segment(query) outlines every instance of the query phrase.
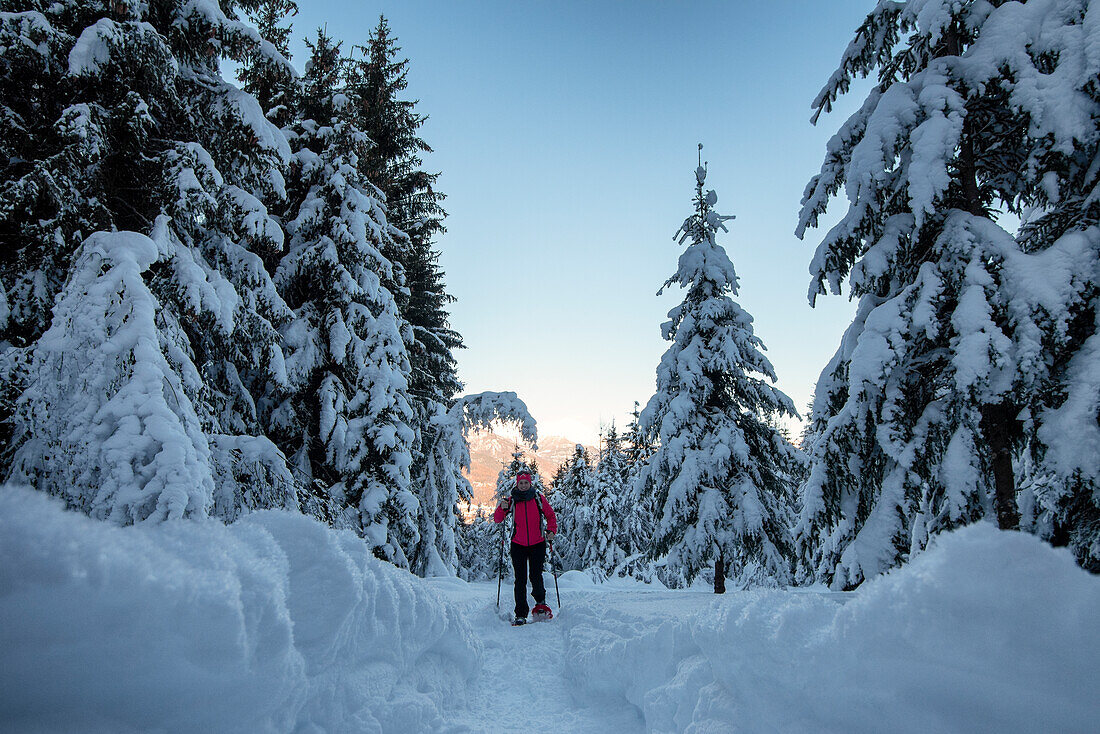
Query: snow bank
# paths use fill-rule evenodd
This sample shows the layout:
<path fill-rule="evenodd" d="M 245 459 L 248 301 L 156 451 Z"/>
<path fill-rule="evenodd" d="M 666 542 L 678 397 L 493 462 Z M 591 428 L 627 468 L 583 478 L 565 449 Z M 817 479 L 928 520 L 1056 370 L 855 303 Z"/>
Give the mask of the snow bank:
<path fill-rule="evenodd" d="M 649 731 L 800 731 L 833 732 L 1094 731 L 1100 710 L 1094 687 L 1100 675 L 1100 580 L 1077 567 L 1068 552 L 1051 549 L 1030 535 L 1001 532 L 984 523 L 938 537 L 934 547 L 901 569 L 871 581 L 852 594 L 762 591 L 716 597 L 705 610 L 686 617 L 651 621 L 634 618 L 628 606 L 615 621 L 579 618 L 567 635 L 566 670 L 582 698 L 631 703 L 642 711 Z"/>
<path fill-rule="evenodd" d="M 421 580 L 373 558 L 360 540 L 296 514 L 271 510 L 252 513 L 231 525 L 199 520 L 121 527 L 62 510 L 57 501 L 32 490 L 0 488 L 0 732 L 388 732 L 459 731 L 846 732 L 1095 731 L 1100 705 L 1093 689 L 1100 675 L 1100 580 L 1079 569 L 1068 552 L 1049 548 L 1033 537 L 980 524 L 942 536 L 913 562 L 848 594 L 809 589 L 732 592 L 722 596 L 622 581 L 595 585 L 585 572 L 567 572 L 559 578 L 562 605 L 551 624 L 514 630 L 496 619 L 494 582 L 470 584 L 454 579 Z M 487 654 L 466 619 L 486 638 Z"/>
<path fill-rule="evenodd" d="M 374 559 L 355 535 L 335 532 L 304 516 L 276 511 L 255 512 L 229 527 L 210 520 L 121 528 L 63 510 L 56 501 L 28 489 L 0 488 L 0 731 L 103 732 L 425 731 L 440 728 L 442 704 L 465 695 L 467 682 L 478 674 L 482 648 L 462 619 L 411 575 Z"/>

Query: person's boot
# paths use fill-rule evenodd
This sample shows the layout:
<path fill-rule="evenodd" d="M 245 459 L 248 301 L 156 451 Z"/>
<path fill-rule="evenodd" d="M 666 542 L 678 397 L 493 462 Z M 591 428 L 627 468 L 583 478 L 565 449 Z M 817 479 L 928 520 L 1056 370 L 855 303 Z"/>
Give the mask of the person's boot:
<path fill-rule="evenodd" d="M 537 603 L 532 610 L 532 617 L 533 621 L 547 621 L 553 618 L 552 610 L 546 603 Z"/>

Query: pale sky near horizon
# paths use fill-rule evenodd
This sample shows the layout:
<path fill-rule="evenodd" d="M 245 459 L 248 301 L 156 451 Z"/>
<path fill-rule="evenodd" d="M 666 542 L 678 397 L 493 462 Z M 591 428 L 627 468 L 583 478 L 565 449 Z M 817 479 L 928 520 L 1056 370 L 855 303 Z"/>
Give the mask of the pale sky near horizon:
<path fill-rule="evenodd" d="M 807 305 L 808 265 L 819 239 L 843 211 L 843 201 L 834 202 L 821 228 L 800 241 L 793 235 L 804 186 L 821 166 L 826 142 L 865 95 L 856 90 L 815 127 L 809 124 L 811 102 L 832 72 L 872 3 L 868 0 L 793 1 L 784 3 L 618 1 L 496 2 L 301 0 L 291 50 L 299 70 L 307 57 L 303 38 L 323 26 L 346 47 L 363 43 L 383 12 L 410 63 L 408 94 L 429 117 L 420 134 L 434 149 L 426 168 L 442 172 L 438 187 L 447 194 L 448 230 L 438 242 L 452 304 L 452 324 L 468 346 L 456 354 L 467 392 L 516 390 L 545 434 L 594 443 L 601 426 L 613 420 L 625 426 L 635 399 L 643 405 L 654 392 L 656 367 L 666 347 L 659 328 L 682 295 L 676 288 L 659 298 L 654 294 L 674 271 L 681 248 L 671 238 L 691 210 L 698 142 L 709 165 L 708 187 L 718 191 L 718 212 L 737 215 L 720 241 L 737 267 L 741 287 L 736 299 L 752 316 L 783 389 L 803 413 L 821 370 L 835 351 L 855 309 L 846 295 L 819 298 L 816 309 Z"/>

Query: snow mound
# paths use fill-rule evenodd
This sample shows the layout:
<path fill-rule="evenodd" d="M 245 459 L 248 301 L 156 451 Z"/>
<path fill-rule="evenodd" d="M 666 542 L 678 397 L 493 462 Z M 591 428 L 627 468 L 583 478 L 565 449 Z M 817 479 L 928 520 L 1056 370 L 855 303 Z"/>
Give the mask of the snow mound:
<path fill-rule="evenodd" d="M 32 490 L 0 486 L 0 680 L 0 730 L 110 732 L 426 731 L 441 728 L 441 704 L 465 697 L 467 682 L 478 675 L 483 648 L 460 617 L 413 576 L 375 559 L 355 535 L 333 531 L 302 515 L 277 511 L 256 512 L 229 526 L 213 521 L 174 522 L 122 528 L 61 509 L 56 501 Z"/>
<path fill-rule="evenodd" d="M 620 581 L 596 584 L 582 571 L 562 574 L 553 622 L 515 631 L 495 617 L 496 582 L 472 584 L 453 579 L 422 580 L 375 559 L 359 539 L 294 513 L 273 510 L 251 513 L 229 526 L 207 519 L 121 527 L 65 511 L 54 498 L 8 485 L 0 491 L 0 731 L 37 732 L 468 732 L 472 731 L 843 732 L 1095 731 L 1100 705 L 1093 689 L 1100 673 L 1100 580 L 1077 567 L 1068 551 L 1052 549 L 1028 534 L 1000 532 L 986 522 L 943 535 L 911 563 L 846 594 L 815 588 L 714 594 Z M 475 638 L 467 620 L 477 626 L 486 644 Z"/>
<path fill-rule="evenodd" d="M 570 570 L 561 574 L 558 579 L 559 587 L 563 589 L 588 589 L 595 588 L 595 584 L 588 572 L 577 570 Z"/>
<path fill-rule="evenodd" d="M 578 619 L 568 632 L 565 655 L 568 678 L 578 682 L 576 695 L 582 699 L 627 702 L 641 710 L 648 732 L 710 731 L 923 732 L 934 731 L 1091 731 L 1100 717 L 1100 702 L 1092 688 L 1100 673 L 1100 580 L 1077 568 L 1069 552 L 1052 549 L 1030 535 L 1002 532 L 983 522 L 939 537 L 934 546 L 903 568 L 869 582 L 852 594 L 838 594 L 776 590 L 726 594 L 694 614 L 657 621 L 637 619 L 625 608 L 616 620 Z"/>

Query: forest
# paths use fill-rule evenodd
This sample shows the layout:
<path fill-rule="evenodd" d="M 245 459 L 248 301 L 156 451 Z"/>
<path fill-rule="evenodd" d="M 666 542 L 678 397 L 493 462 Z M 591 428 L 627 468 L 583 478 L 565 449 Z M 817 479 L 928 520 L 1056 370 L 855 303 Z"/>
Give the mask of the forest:
<path fill-rule="evenodd" d="M 288 60 L 295 0 L 5 0 L 0 3 L 0 151 L 0 473 L 6 482 L 58 497 L 68 508 L 117 526 L 212 519 L 231 524 L 260 509 L 296 512 L 361 538 L 373 555 L 419 576 L 492 577 L 497 529 L 483 517 L 463 523 L 458 503 L 470 501 L 468 433 L 504 420 L 536 441 L 535 421 L 514 391 L 464 394 L 455 357 L 464 340 L 448 323 L 449 294 L 439 259 L 447 213 L 420 129 L 427 113 L 406 92 L 409 65 L 386 18 L 350 49 L 316 30 L 301 74 Z M 601 579 L 628 577 L 681 589 L 704 577 L 715 589 L 822 585 L 845 591 L 914 560 L 939 534 L 979 522 L 1028 533 L 1071 551 L 1080 567 L 1100 573 L 1100 12 L 1084 0 L 949 2 L 875 2 L 813 105 L 815 123 L 858 78 L 875 80 L 867 99 L 836 130 L 802 198 L 797 234 L 814 242 L 809 299 L 844 294 L 858 301 L 856 316 L 821 375 L 802 435 L 790 436 L 779 419 L 797 415 L 740 304 L 735 266 L 720 242 L 728 231 L 702 155 L 685 194 L 678 266 L 663 286 L 684 295 L 660 329 L 668 343 L 651 396 L 640 396 L 631 425 L 608 431 L 598 457 L 579 449 L 554 477 L 536 477 L 561 517 L 560 563 Z M 497 483 L 502 497 L 524 465 L 519 454 Z M 844 213 L 827 232 L 816 228 L 831 203 Z"/>

